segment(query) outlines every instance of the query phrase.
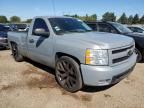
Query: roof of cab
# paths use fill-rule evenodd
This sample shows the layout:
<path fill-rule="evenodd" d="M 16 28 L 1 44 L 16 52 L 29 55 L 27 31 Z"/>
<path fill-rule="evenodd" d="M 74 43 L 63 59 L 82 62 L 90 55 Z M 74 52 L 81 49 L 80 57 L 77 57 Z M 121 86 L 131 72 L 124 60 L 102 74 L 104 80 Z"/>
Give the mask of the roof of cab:
<path fill-rule="evenodd" d="M 37 16 L 35 17 L 33 18 L 71 18 L 73 17 L 61 16 Z"/>

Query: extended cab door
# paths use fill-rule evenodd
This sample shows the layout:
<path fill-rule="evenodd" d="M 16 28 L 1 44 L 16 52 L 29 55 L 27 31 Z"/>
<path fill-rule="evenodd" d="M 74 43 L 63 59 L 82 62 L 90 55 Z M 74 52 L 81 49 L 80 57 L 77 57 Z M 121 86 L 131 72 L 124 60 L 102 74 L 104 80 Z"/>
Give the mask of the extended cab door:
<path fill-rule="evenodd" d="M 32 27 L 30 32 L 29 30 L 29 34 L 27 40 L 28 56 L 30 58 L 33 60 L 43 64 L 47 64 L 47 63 L 51 62 L 51 56 L 53 53 L 53 36 L 52 36 L 48 26 L 48 18 L 47 20 L 42 18 L 36 18 L 34 22 L 33 23 L 33 27 Z M 39 32 L 39 34 L 35 34 L 35 30 L 40 30 L 38 29 L 42 29 L 46 32 L 49 32 L 49 35 L 40 34 Z"/>

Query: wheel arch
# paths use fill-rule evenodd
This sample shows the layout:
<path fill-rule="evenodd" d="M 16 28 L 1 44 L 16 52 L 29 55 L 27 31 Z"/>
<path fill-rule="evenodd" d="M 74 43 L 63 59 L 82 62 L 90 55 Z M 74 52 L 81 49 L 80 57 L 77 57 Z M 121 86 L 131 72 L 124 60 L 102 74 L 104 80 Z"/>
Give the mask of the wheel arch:
<path fill-rule="evenodd" d="M 65 56 L 67 56 L 73 59 L 80 65 L 81 64 L 80 60 L 76 57 L 66 53 L 58 52 L 55 54 L 55 61 L 57 61 L 60 57 Z"/>
<path fill-rule="evenodd" d="M 10 41 L 10 44 L 18 44 L 16 42 L 12 41 Z"/>

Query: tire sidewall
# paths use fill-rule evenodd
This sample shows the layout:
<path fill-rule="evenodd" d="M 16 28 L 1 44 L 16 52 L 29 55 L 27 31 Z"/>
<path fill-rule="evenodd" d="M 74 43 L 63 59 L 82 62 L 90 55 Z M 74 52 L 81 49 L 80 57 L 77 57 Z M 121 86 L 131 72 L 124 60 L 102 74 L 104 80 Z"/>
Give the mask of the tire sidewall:
<path fill-rule="evenodd" d="M 81 89 L 83 85 L 82 79 L 81 75 L 80 68 L 79 64 L 73 59 L 69 57 L 65 56 L 61 57 L 61 58 L 57 60 L 56 65 L 56 74 L 55 72 L 56 75 L 55 76 L 58 83 L 58 84 L 66 90 L 70 92 L 75 92 Z M 75 87 L 70 89 L 66 87 L 63 86 L 60 82 L 57 75 L 57 64 L 62 61 L 66 61 L 70 63 L 73 67 L 77 75 L 77 82 Z"/>
<path fill-rule="evenodd" d="M 13 48 L 15 47 L 17 51 L 17 56 L 12 55 L 14 56 L 12 57 L 16 60 L 15 61 L 19 62 L 23 61 L 23 57 L 24 56 L 20 55 L 18 48 L 19 49 L 17 45 L 18 44 L 13 43 L 12 46 L 12 54 L 14 49 Z"/>
<path fill-rule="evenodd" d="M 142 60 L 142 55 L 140 51 L 138 50 L 140 49 L 135 48 L 137 49 L 135 49 L 138 56 L 137 57 L 137 62 L 141 62 Z"/>

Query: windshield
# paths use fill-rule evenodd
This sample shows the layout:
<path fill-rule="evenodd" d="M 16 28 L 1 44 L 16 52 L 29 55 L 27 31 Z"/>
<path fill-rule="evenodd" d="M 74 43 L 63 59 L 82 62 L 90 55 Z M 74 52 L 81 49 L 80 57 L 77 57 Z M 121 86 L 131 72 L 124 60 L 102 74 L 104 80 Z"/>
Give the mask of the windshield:
<path fill-rule="evenodd" d="M 72 33 L 78 32 L 79 33 L 92 31 L 92 29 L 90 27 L 80 20 L 72 18 L 49 18 L 50 23 L 55 33 L 59 35 L 62 34 L 67 33 L 71 33 L 74 32 Z"/>
<path fill-rule="evenodd" d="M 112 23 L 112 25 L 118 29 L 121 33 L 131 33 L 132 31 L 130 29 L 123 25 L 119 23 Z"/>

